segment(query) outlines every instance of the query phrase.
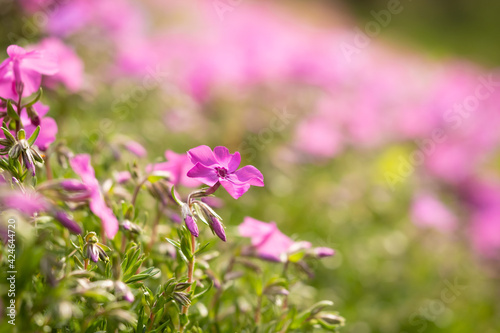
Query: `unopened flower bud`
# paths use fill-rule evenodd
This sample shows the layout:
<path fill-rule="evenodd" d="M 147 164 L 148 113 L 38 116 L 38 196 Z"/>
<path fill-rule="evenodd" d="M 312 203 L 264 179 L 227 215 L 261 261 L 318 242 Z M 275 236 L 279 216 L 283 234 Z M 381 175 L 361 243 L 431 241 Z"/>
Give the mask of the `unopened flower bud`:
<path fill-rule="evenodd" d="M 115 284 L 115 291 L 117 296 L 122 298 L 128 302 L 131 303 L 133 302 L 135 298 L 132 292 L 128 286 L 124 283 L 121 281 L 116 281 Z"/>
<path fill-rule="evenodd" d="M 54 218 L 58 220 L 61 224 L 72 232 L 77 234 L 81 233 L 81 229 L 79 225 L 66 214 L 66 213 L 62 211 L 58 211 L 54 214 Z"/>
<path fill-rule="evenodd" d="M 314 248 L 313 252 L 316 257 L 320 258 L 332 256 L 336 253 L 335 252 L 333 249 L 326 247 L 316 247 L 318 248 Z"/>
<path fill-rule="evenodd" d="M 31 124 L 35 126 L 39 126 L 41 122 L 38 113 L 34 110 L 33 106 L 29 106 L 26 108 L 29 119 L 30 117 Z"/>
<path fill-rule="evenodd" d="M 199 232 L 198 227 L 195 221 L 191 212 L 188 204 L 184 204 L 182 207 L 182 215 L 186 226 L 193 236 L 197 237 L 199 236 Z"/>
<path fill-rule="evenodd" d="M 217 217 L 216 217 L 212 215 L 210 216 L 211 220 L 211 226 L 213 230 L 218 237 L 225 242 L 226 242 L 226 237 L 224 227 Z"/>
<path fill-rule="evenodd" d="M 74 179 L 66 179 L 60 182 L 60 184 L 61 188 L 66 191 L 73 192 L 86 191 L 89 189 L 86 185 L 79 181 Z"/>

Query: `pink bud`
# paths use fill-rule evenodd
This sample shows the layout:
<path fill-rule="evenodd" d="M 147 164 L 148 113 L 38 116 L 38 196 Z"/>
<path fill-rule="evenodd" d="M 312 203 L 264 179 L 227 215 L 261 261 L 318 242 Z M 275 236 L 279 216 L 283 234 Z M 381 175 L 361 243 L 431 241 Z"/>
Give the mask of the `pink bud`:
<path fill-rule="evenodd" d="M 223 225 L 222 224 L 215 216 L 211 216 L 211 224 L 212 228 L 217 236 L 222 240 L 225 242 L 226 242 L 226 237 Z"/>

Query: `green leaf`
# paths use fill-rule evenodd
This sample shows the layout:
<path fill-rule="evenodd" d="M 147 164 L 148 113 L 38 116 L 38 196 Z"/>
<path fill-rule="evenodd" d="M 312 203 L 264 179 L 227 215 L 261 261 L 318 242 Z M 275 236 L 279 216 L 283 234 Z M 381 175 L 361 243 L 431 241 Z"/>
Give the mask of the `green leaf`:
<path fill-rule="evenodd" d="M 1 128 L 5 136 L 12 144 L 16 142 L 16 139 L 15 138 L 7 128 L 3 127 Z"/>
<path fill-rule="evenodd" d="M 33 100 L 24 105 L 24 107 L 30 107 L 32 106 L 40 100 L 43 94 L 43 90 L 40 86 L 40 88 L 37 94 Z"/>
<path fill-rule="evenodd" d="M 32 146 L 35 142 L 39 134 L 40 130 L 40 126 L 37 126 L 37 127 L 33 133 L 28 140 L 29 145 Z"/>
<path fill-rule="evenodd" d="M 203 290 L 199 293 L 194 295 L 192 298 L 193 299 L 199 298 L 209 291 L 213 286 L 214 284 L 213 280 L 209 280 L 210 285 L 205 289 Z"/>
<path fill-rule="evenodd" d="M 125 281 L 124 282 L 128 284 L 147 279 L 160 273 L 160 270 L 156 268 L 152 267 L 151 267 L 147 269 L 138 274 L 131 277 Z"/>
<path fill-rule="evenodd" d="M 175 194 L 175 190 L 174 186 L 172 186 L 171 191 L 172 198 L 173 198 L 176 203 L 180 206 L 184 205 L 183 204 L 182 201 L 177 198 Z"/>
<path fill-rule="evenodd" d="M 205 244 L 198 249 L 195 253 L 195 255 L 199 255 L 208 251 L 210 248 L 209 249 L 210 242 L 209 242 Z"/>
<path fill-rule="evenodd" d="M 140 309 L 137 325 L 135 333 L 142 333 L 145 328 L 145 326 L 143 324 L 144 311 L 144 307 L 141 307 L 141 311 Z"/>
<path fill-rule="evenodd" d="M 9 117 L 17 121 L 20 121 L 20 118 L 18 114 L 15 110 L 13 106 L 12 105 L 12 101 L 10 100 L 8 100 L 7 105 L 7 113 Z"/>

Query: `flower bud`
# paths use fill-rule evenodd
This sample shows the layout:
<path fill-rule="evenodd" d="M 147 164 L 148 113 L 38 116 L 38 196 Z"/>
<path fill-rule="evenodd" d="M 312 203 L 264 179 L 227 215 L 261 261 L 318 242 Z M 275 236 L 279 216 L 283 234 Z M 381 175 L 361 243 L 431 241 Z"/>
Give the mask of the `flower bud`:
<path fill-rule="evenodd" d="M 58 211 L 54 214 L 54 218 L 60 222 L 61 224 L 72 232 L 77 234 L 81 233 L 81 229 L 79 225 L 66 214 L 66 213 L 62 211 Z"/>
<path fill-rule="evenodd" d="M 196 222 L 193 217 L 188 204 L 184 204 L 182 207 L 182 213 L 184 221 L 186 225 L 186 226 L 193 236 L 198 237 L 199 235 L 199 231 Z"/>
<path fill-rule="evenodd" d="M 60 182 L 60 184 L 61 188 L 66 191 L 71 192 L 87 191 L 88 187 L 81 182 L 77 180 L 73 179 L 66 179 Z"/>
<path fill-rule="evenodd" d="M 333 249 L 326 247 L 316 247 L 318 248 L 314 248 L 313 252 L 316 257 L 320 258 L 332 256 L 336 253 L 335 252 Z"/>
<path fill-rule="evenodd" d="M 31 124 L 35 126 L 35 127 L 40 125 L 41 122 L 38 113 L 34 110 L 33 106 L 29 106 L 26 108 L 29 119 L 30 117 Z"/>
<path fill-rule="evenodd" d="M 102 247 L 103 245 L 99 244 L 97 236 L 95 232 L 90 232 L 86 235 L 85 239 L 86 243 L 84 248 L 85 252 L 87 258 L 95 262 L 96 262 L 100 259 L 105 262 L 109 262 L 109 258 Z"/>
<path fill-rule="evenodd" d="M 116 281 L 115 284 L 115 288 L 116 296 L 122 298 L 128 302 L 131 303 L 133 302 L 135 298 L 132 292 L 128 286 L 124 283 L 121 281 Z"/>
<path fill-rule="evenodd" d="M 87 244 L 86 247 L 86 257 L 94 262 L 98 262 L 99 258 L 99 253 L 96 245 L 94 244 Z"/>
<path fill-rule="evenodd" d="M 225 242 L 226 242 L 226 237 L 224 228 L 222 224 L 217 217 L 216 217 L 212 215 L 210 216 L 211 220 L 211 225 L 212 229 L 219 238 Z"/>

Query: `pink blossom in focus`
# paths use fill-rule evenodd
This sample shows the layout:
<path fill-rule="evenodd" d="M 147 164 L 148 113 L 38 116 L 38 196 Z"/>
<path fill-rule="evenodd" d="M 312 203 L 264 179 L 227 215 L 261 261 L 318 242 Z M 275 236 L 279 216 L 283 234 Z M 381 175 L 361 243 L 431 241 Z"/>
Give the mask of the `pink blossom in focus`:
<path fill-rule="evenodd" d="M 58 72 L 57 59 L 52 55 L 46 52 L 37 50 L 29 52 L 22 48 L 16 45 L 10 45 L 7 49 L 9 57 L 0 64 L 0 96 L 7 98 L 17 99 L 19 91 L 22 89 L 24 97 L 35 93 L 40 87 L 42 75 L 53 75 Z"/>
<path fill-rule="evenodd" d="M 94 170 L 90 163 L 90 156 L 86 154 L 75 155 L 70 161 L 70 164 L 75 173 L 79 175 L 83 182 L 89 189 L 91 193 L 90 203 L 89 205 L 92 212 L 101 219 L 102 224 L 107 237 L 112 239 L 118 231 L 119 226 L 118 221 L 112 211 L 107 205 L 101 192 L 99 184 L 95 176 Z"/>
<path fill-rule="evenodd" d="M 241 157 L 239 152 L 230 155 L 228 148 L 220 146 L 215 147 L 213 153 L 209 146 L 202 145 L 188 151 L 188 155 L 194 166 L 187 174 L 188 177 L 198 179 L 208 186 L 213 186 L 219 182 L 228 192 L 233 198 L 237 199 L 249 189 L 251 185 L 262 187 L 264 185 L 263 176 L 258 169 L 253 166 L 249 165 L 237 170 L 241 161 Z"/>

